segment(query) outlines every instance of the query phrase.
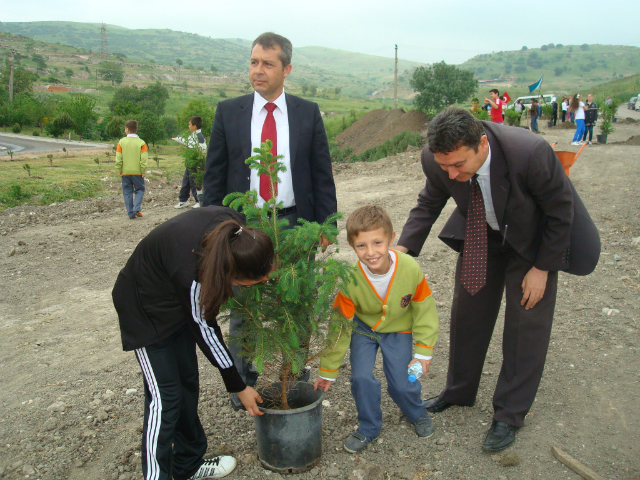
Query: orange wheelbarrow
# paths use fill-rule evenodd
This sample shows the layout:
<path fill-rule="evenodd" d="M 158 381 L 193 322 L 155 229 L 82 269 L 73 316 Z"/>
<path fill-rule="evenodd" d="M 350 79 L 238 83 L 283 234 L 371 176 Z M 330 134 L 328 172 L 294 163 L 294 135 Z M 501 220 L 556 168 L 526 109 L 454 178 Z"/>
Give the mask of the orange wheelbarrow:
<path fill-rule="evenodd" d="M 569 177 L 569 170 L 575 163 L 586 144 L 585 142 L 577 153 L 569 151 L 559 151 L 555 152 L 561 163 L 567 176 Z M 556 142 L 552 143 L 552 148 L 555 148 Z"/>

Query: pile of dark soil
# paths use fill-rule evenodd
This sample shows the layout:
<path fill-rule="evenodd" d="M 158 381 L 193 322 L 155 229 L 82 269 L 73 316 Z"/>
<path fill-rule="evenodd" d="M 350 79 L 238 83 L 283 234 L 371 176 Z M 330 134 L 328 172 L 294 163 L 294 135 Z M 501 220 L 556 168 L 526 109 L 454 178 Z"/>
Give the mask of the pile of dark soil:
<path fill-rule="evenodd" d="M 368 149 L 381 144 L 405 131 L 422 132 L 426 130 L 427 118 L 425 114 L 415 111 L 405 112 L 399 109 L 393 110 L 375 110 L 368 113 L 336 137 L 336 141 L 340 150 L 350 146 L 356 155 Z"/>
<path fill-rule="evenodd" d="M 631 137 L 625 142 L 623 142 L 623 144 L 628 145 L 640 145 L 640 135 L 636 135 Z"/>

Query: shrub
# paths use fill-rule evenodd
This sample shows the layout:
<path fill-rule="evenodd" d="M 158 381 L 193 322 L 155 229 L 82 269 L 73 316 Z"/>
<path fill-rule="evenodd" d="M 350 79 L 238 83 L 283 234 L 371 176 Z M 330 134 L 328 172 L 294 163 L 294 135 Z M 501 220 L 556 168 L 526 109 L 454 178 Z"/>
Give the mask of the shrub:
<path fill-rule="evenodd" d="M 17 134 L 21 132 L 22 131 L 22 127 L 17 123 L 16 122 L 12 128 L 12 132 Z"/>
<path fill-rule="evenodd" d="M 40 136 L 40 132 L 38 130 L 34 130 L 32 134 L 32 136 Z"/>
<path fill-rule="evenodd" d="M 506 120 L 508 125 L 515 126 L 520 126 L 521 118 L 522 115 L 521 112 L 516 112 L 515 109 L 507 109 L 505 114 Z"/>

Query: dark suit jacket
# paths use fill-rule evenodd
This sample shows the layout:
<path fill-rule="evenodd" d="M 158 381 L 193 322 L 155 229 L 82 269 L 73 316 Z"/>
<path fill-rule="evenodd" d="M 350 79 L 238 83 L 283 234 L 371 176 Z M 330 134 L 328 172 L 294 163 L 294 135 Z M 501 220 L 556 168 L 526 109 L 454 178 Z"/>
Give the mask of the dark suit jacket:
<path fill-rule="evenodd" d="M 565 173 L 557 157 L 548 143 L 528 130 L 483 122 L 491 149 L 490 175 L 492 200 L 501 233 L 511 247 L 541 270 L 560 271 L 583 275 L 590 273 L 596 266 L 600 251 L 600 243 L 598 233 L 583 204 Z M 457 207 L 438 237 L 458 252 L 462 249 L 471 184 L 448 179 L 448 174 L 437 165 L 427 145 L 422 152 L 422 166 L 427 179 L 425 188 L 420 192 L 417 205 L 411 212 L 398 243 L 415 255 L 419 253 L 433 225 L 449 198 L 454 197 Z"/>
<path fill-rule="evenodd" d="M 289 128 L 289 142 L 293 187 L 298 216 L 308 221 L 322 222 L 331 214 L 337 211 L 336 193 L 327 138 L 319 109 L 317 104 L 286 93 Z M 254 95 L 250 94 L 220 102 L 217 107 L 207 155 L 203 184 L 204 192 L 203 205 L 222 205 L 222 201 L 227 194 L 234 192 L 247 192 L 250 187 L 250 170 L 244 161 L 255 154 L 251 151 L 251 121 Z"/>

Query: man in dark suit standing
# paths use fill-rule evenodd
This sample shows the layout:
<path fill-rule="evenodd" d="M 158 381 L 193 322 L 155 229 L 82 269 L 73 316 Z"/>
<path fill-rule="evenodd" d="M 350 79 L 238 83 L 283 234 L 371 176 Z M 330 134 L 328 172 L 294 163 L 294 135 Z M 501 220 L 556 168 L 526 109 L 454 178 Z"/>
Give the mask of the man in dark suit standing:
<path fill-rule="evenodd" d="M 557 290 L 558 271 L 580 274 L 590 273 L 597 263 L 600 247 L 597 231 L 549 144 L 529 131 L 479 121 L 464 109 L 447 109 L 436 116 L 429 125 L 428 144 L 422 152 L 422 167 L 428 179 L 403 229 L 397 249 L 415 255 L 419 254 L 432 226 L 451 196 L 458 205 L 440 235 L 442 240 L 460 253 L 456 268 L 450 331 L 450 357 L 446 386 L 439 396 L 426 400 L 429 412 L 440 412 L 453 405 L 470 406 L 474 404 L 486 355 L 503 296 L 506 290 L 505 325 L 503 335 L 503 361 L 493 399 L 494 420 L 482 447 L 484 451 L 500 451 L 512 444 L 533 402 L 541 379 L 550 337 Z"/>
<path fill-rule="evenodd" d="M 292 44 L 288 39 L 273 33 L 263 33 L 252 44 L 249 75 L 255 93 L 220 102 L 217 107 L 207 155 L 203 186 L 203 206 L 220 205 L 228 193 L 255 190 L 259 193 L 258 206 L 272 198 L 267 183 L 245 164 L 245 160 L 253 155 L 253 150 L 268 138 L 274 145 L 271 153 L 284 155 L 282 161 L 288 170 L 278 175 L 281 181 L 277 184 L 276 201 L 282 204 L 278 217 L 288 219 L 290 227 L 297 225 L 298 218 L 321 223 L 330 215 L 337 211 L 337 201 L 327 137 L 317 104 L 284 92 L 284 81 L 291 71 Z M 238 347 L 231 343 L 230 350 L 240 374 L 247 385 L 254 385 L 258 376 L 255 369 L 238 356 Z M 230 335 L 236 334 L 241 321 L 233 318 L 230 323 Z M 326 238 L 320 238 L 323 250 L 330 244 Z M 233 406 L 241 406 L 238 401 Z"/>

